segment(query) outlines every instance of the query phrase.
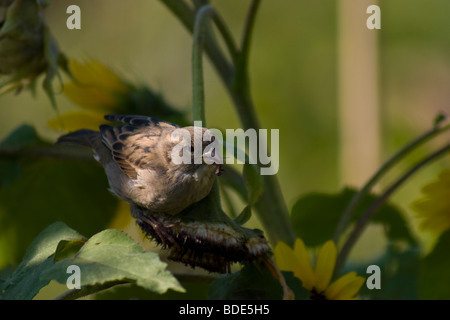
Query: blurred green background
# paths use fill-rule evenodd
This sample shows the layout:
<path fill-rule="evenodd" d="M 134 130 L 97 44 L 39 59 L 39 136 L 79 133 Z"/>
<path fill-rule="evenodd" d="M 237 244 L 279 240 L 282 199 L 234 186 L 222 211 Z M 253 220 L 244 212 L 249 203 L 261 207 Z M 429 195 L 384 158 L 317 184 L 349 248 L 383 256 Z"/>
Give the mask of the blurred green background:
<path fill-rule="evenodd" d="M 314 191 L 335 192 L 352 182 L 342 174 L 339 159 L 345 141 L 340 141 L 338 63 L 339 36 L 338 2 L 329 0 L 263 0 L 257 18 L 250 57 L 251 90 L 262 127 L 280 129 L 280 161 L 279 180 L 289 209 L 301 194 Z M 438 112 L 449 112 L 450 92 L 450 2 L 446 0 L 385 0 L 377 2 L 381 9 L 381 30 L 374 30 L 378 41 L 376 65 L 378 76 L 379 149 L 375 154 L 378 165 L 406 143 L 429 128 Z M 81 30 L 67 30 L 66 25 L 66 9 L 73 1 L 57 0 L 45 11 L 48 23 L 63 52 L 68 56 L 80 60 L 94 58 L 104 63 L 132 82 L 147 84 L 178 108 L 190 108 L 191 96 L 191 54 L 192 38 L 177 19 L 157 0 L 121 1 L 117 0 L 77 1 L 81 9 Z M 42 137 L 53 142 L 60 133 L 47 129 L 47 121 L 56 115 L 44 93 L 40 89 L 35 99 L 27 91 L 17 96 L 11 93 L 0 97 L 0 139 L 20 124 L 27 123 L 35 126 Z M 205 62 L 206 113 L 209 127 L 217 128 L 239 128 L 240 124 L 229 98 L 210 64 Z M 448 156 L 420 171 L 391 199 L 410 216 L 413 227 L 418 225 L 409 204 L 419 197 L 421 185 L 435 178 L 438 171 L 449 164 Z M 215 6 L 222 15 L 238 41 L 250 1 L 212 0 L 211 4 Z M 406 168 L 440 144 L 438 138 L 410 157 L 382 183 L 387 184 Z M 359 245 L 359 253 L 364 256 L 365 248 L 375 248 L 371 237 L 377 236 L 377 230 L 370 230 Z M 59 93 L 57 97 L 60 113 L 79 109 Z M 372 167 L 359 180 L 364 181 L 378 168 Z M 363 11 L 361 16 L 364 22 L 368 15 Z M 364 140 L 365 131 L 359 134 Z M 429 241 L 422 233 L 422 240 Z"/>

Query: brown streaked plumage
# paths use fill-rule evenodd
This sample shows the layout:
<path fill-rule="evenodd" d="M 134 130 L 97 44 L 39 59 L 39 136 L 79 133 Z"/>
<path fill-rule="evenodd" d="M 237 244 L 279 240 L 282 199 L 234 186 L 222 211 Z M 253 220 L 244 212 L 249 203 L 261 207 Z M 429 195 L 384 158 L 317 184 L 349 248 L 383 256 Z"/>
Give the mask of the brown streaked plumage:
<path fill-rule="evenodd" d="M 195 164 L 175 164 L 171 158 L 171 153 L 174 146 L 180 143 L 179 139 L 175 142 L 171 137 L 172 133 L 180 126 L 143 116 L 121 115 L 106 115 L 105 120 L 126 123 L 121 126 L 102 125 L 98 131 L 84 129 L 70 133 L 59 138 L 57 143 L 73 143 L 91 147 L 95 157 L 104 167 L 112 192 L 131 204 L 144 208 L 153 213 L 177 214 L 190 205 L 201 200 L 210 192 L 220 165 Z M 185 127 L 192 135 L 191 145 L 194 146 L 194 127 Z M 203 150 L 210 142 L 201 142 Z M 191 153 L 192 161 L 195 155 Z M 202 132 L 208 129 L 202 128 Z"/>

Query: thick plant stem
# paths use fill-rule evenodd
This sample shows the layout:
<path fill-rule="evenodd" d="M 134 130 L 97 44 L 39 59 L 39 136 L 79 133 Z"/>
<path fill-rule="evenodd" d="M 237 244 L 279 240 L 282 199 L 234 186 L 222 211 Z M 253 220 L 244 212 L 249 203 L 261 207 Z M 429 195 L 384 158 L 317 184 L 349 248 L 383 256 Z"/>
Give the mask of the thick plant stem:
<path fill-rule="evenodd" d="M 237 61 L 238 51 L 229 30 L 219 14 L 212 6 L 207 5 L 200 8 L 196 15 L 193 31 L 193 40 L 192 65 L 193 87 L 193 113 L 194 121 L 203 121 L 204 125 L 206 125 L 204 106 L 204 87 L 203 76 L 202 55 L 203 49 L 205 46 L 205 39 L 208 34 L 207 24 L 212 20 L 216 25 L 221 34 L 224 39 L 233 61 Z"/>
<path fill-rule="evenodd" d="M 274 175 L 263 176 L 264 186 L 264 190 L 262 195 L 255 205 L 258 213 L 258 217 L 262 224 L 262 225 L 266 227 L 266 233 L 269 240 L 272 244 L 276 244 L 278 241 L 282 241 L 291 246 L 294 244 L 296 236 L 289 218 L 289 213 L 285 203 L 277 177 Z"/>
<path fill-rule="evenodd" d="M 293 245 L 295 241 L 296 236 L 289 218 L 289 212 L 284 200 L 282 192 L 276 175 L 262 175 L 264 187 L 263 193 L 255 205 L 258 217 L 265 229 L 269 241 L 273 244 L 279 241 L 283 241 L 289 245 Z M 258 132 L 260 126 L 251 97 L 245 93 L 237 92 L 230 88 L 229 92 L 233 100 L 243 126 L 244 130 L 253 128 Z"/>
<path fill-rule="evenodd" d="M 194 121 L 201 121 L 203 122 L 202 126 L 206 126 L 205 110 L 204 103 L 204 87 L 203 72 L 202 59 L 203 45 L 205 30 L 205 24 L 207 23 L 208 19 L 214 12 L 213 8 L 205 5 L 198 13 L 195 22 L 193 34 L 192 64 L 192 73 L 193 95 L 193 101 L 192 105 L 193 111 L 193 117 Z"/>
<path fill-rule="evenodd" d="M 237 61 L 236 69 L 234 74 L 233 81 L 227 83 L 227 89 L 233 101 L 244 130 L 255 129 L 258 133 L 260 125 L 250 92 L 250 87 L 248 73 L 248 65 L 251 37 L 256 17 L 257 11 L 260 5 L 261 0 L 253 0 L 250 6 L 245 25 L 241 43 L 241 53 Z M 265 227 L 267 236 L 273 245 L 281 240 L 289 245 L 294 245 L 296 236 L 289 218 L 289 212 L 283 197 L 277 176 L 273 175 L 263 175 L 264 190 L 262 195 L 256 204 L 258 218 Z"/>

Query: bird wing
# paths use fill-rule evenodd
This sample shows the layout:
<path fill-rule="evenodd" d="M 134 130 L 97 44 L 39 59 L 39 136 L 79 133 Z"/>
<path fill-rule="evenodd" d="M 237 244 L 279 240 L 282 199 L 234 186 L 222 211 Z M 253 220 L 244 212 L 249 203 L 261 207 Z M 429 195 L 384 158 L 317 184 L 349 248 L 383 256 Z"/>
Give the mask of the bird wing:
<path fill-rule="evenodd" d="M 132 126 L 141 127 L 148 127 L 157 126 L 161 128 L 175 128 L 179 127 L 178 125 L 153 118 L 147 116 L 135 115 L 105 115 L 104 118 L 109 121 L 116 122 L 121 122 Z"/>
<path fill-rule="evenodd" d="M 178 128 L 177 125 L 157 120 L 153 118 L 142 116 L 116 115 L 108 115 L 104 118 L 111 121 L 118 121 L 126 123 L 127 125 L 114 127 L 107 125 L 99 126 L 103 144 L 111 151 L 113 160 L 118 164 L 124 174 L 133 179 L 137 178 L 139 169 L 146 169 L 151 162 L 155 167 L 160 163 L 159 156 L 154 150 L 160 138 L 164 131 Z"/>

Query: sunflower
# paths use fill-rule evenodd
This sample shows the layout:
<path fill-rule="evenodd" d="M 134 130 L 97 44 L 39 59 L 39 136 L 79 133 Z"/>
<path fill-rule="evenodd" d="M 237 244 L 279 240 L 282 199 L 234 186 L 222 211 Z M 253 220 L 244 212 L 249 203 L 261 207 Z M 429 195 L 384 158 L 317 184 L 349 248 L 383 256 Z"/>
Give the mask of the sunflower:
<path fill-rule="evenodd" d="M 450 189 L 450 168 L 441 172 L 438 177 L 437 180 L 424 186 L 422 189 L 423 198 L 415 201 L 412 205 L 413 209 L 418 213 L 418 216 L 421 220 L 419 227 L 422 231 L 430 231 L 439 234 L 449 229 L 450 229 L 450 203 L 449 199 Z"/>
<path fill-rule="evenodd" d="M 107 123 L 104 119 L 104 114 L 135 114 L 146 115 L 183 125 L 187 125 L 186 117 L 185 113 L 174 108 L 167 103 L 165 101 L 161 95 L 154 92 L 145 85 L 135 85 L 125 80 L 112 70 L 100 62 L 95 60 L 89 60 L 83 63 L 75 60 L 69 60 L 68 64 L 72 79 L 63 85 L 63 94 L 80 109 L 76 111 L 65 113 L 57 118 L 52 119 L 48 122 L 48 126 L 53 129 L 64 129 L 67 131 L 74 131 L 83 128 L 97 130 L 100 125 Z"/>
<path fill-rule="evenodd" d="M 65 129 L 69 131 L 73 131 L 81 128 L 94 129 L 98 129 L 99 125 L 105 123 L 104 115 L 110 113 L 119 112 L 120 106 L 121 96 L 126 96 L 132 88 L 125 82 L 114 72 L 99 62 L 94 60 L 83 63 L 74 60 L 70 60 L 68 65 L 74 80 L 64 84 L 63 91 L 64 95 L 75 104 L 84 110 L 69 112 L 62 115 L 58 118 L 51 119 L 48 123 L 49 127 L 55 129 L 59 129 L 62 122 Z"/>
<path fill-rule="evenodd" d="M 356 272 L 350 272 L 332 282 L 331 282 L 336 262 L 337 252 L 336 246 L 332 240 L 325 243 L 320 249 L 318 253 L 314 270 L 311 264 L 308 252 L 302 240 L 297 238 L 293 249 L 283 242 L 278 242 L 274 249 L 274 254 L 276 263 L 280 270 L 288 271 L 292 271 L 295 277 L 299 278 L 302 282 L 303 287 L 309 291 L 311 299 L 336 300 L 343 300 L 356 299 L 356 295 L 359 291 L 365 280 L 363 277 L 357 276 Z"/>

